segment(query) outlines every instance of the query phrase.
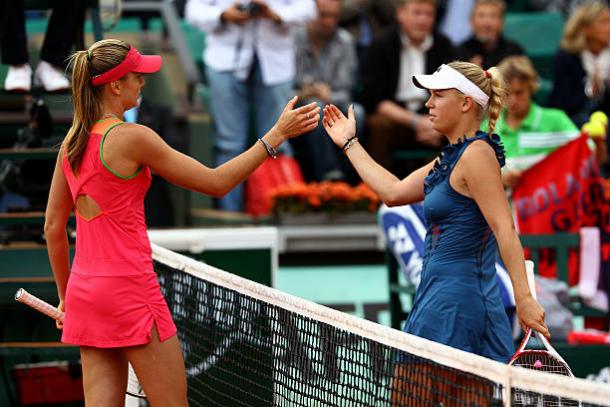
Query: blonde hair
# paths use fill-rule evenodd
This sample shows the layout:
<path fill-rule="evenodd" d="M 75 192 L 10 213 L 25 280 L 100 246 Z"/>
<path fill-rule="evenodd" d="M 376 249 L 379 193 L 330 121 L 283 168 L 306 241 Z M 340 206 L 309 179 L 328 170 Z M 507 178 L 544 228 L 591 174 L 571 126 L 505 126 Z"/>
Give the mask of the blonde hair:
<path fill-rule="evenodd" d="M 598 1 L 597 1 L 579 6 L 570 17 L 565 25 L 563 36 L 560 45 L 562 49 L 570 53 L 577 54 L 587 48 L 587 40 L 583 29 L 595 23 L 595 22 L 603 12 L 609 10 L 609 7 Z"/>
<path fill-rule="evenodd" d="M 95 43 L 87 50 L 74 52 L 69 59 L 69 65 L 72 69 L 72 84 L 71 84 L 74 113 L 72 124 L 63 142 L 62 147 L 73 171 L 76 173 L 88 142 L 90 130 L 101 115 L 101 93 L 103 86 L 94 87 L 90 82 L 91 78 L 107 71 L 120 64 L 125 58 L 130 48 L 129 44 L 123 41 L 114 39 L 105 39 Z"/>
<path fill-rule="evenodd" d="M 481 117 L 487 111 L 489 121 L 488 132 L 493 133 L 496 122 L 501 112 L 504 98 L 504 82 L 501 74 L 497 67 L 493 67 L 485 71 L 477 65 L 472 63 L 459 61 L 455 61 L 447 65 L 456 70 L 481 89 L 485 94 L 489 96 L 489 101 L 486 109 L 481 108 Z"/>
<path fill-rule="evenodd" d="M 510 84 L 514 80 L 526 82 L 533 94 L 539 89 L 538 75 L 530 59 L 526 56 L 511 56 L 502 60 L 502 62 L 497 66 L 506 84 Z"/>

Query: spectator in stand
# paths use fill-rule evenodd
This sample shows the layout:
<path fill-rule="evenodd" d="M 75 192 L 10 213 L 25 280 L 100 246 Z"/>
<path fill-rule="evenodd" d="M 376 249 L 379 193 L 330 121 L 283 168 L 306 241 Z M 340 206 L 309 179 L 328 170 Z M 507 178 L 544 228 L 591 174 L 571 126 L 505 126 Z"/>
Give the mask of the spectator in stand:
<path fill-rule="evenodd" d="M 556 54 L 554 68 L 553 87 L 549 99 L 549 104 L 565 111 L 579 127 L 586 122 L 593 111 L 601 110 L 607 113 L 610 109 L 610 94 L 608 88 L 610 77 L 610 10 L 608 6 L 599 1 L 578 7 L 574 13 L 566 23 L 560 49 Z"/>
<path fill-rule="evenodd" d="M 533 96 L 538 89 L 538 75 L 531 61 L 525 56 L 512 56 L 505 59 L 498 67 L 506 83 L 506 102 L 496 123 L 495 131 L 500 135 L 505 149 L 506 164 L 502 171 L 502 179 L 505 187 L 514 187 L 520 183 L 522 172 L 540 161 L 557 148 L 579 136 L 579 130 L 576 126 L 564 112 L 558 109 L 541 107 L 532 100 Z M 485 130 L 488 124 L 485 120 L 480 127 Z"/>
<path fill-rule="evenodd" d="M 68 90 L 71 86 L 68 80 L 63 74 L 67 60 L 75 42 L 77 30 L 81 29 L 84 20 L 85 2 L 81 1 L 61 0 L 52 1 L 53 9 L 48 25 L 40 55 L 40 61 L 34 74 L 35 85 L 40 85 L 48 92 L 56 92 Z M 32 85 L 32 69 L 29 63 L 25 22 L 24 0 L 0 0 L 0 53 L 2 57 L 2 63 L 9 65 L 4 85 L 5 90 L 11 92 L 30 92 Z"/>
<path fill-rule="evenodd" d="M 523 55 L 524 51 L 520 45 L 503 37 L 502 33 L 504 24 L 504 16 L 506 8 L 506 3 L 502 0 L 476 0 L 471 16 L 471 21 L 473 32 L 473 36 L 466 41 L 458 48 L 457 52 L 460 59 L 467 60 L 480 66 L 484 69 L 488 69 L 499 64 L 504 58 L 513 55 Z"/>
<path fill-rule="evenodd" d="M 413 160 L 398 169 L 393 167 L 391 151 L 397 149 L 439 148 L 443 141 L 443 136 L 433 129 L 424 104 L 428 97 L 428 91 L 415 87 L 411 79 L 413 75 L 432 73 L 443 63 L 452 61 L 456 57 L 450 41 L 443 35 L 433 31 L 437 3 L 433 0 L 399 0 L 396 13 L 398 25 L 383 35 L 371 45 L 362 65 L 363 97 L 368 116 L 367 150 L 379 164 L 402 176 L 417 168 L 424 163 Z"/>
<path fill-rule="evenodd" d="M 206 76 L 209 82 L 211 112 L 214 122 L 215 165 L 220 165 L 242 153 L 249 144 L 250 112 L 254 112 L 256 137 L 260 137 L 270 129 L 292 94 L 295 71 L 295 50 L 292 30 L 297 24 L 302 24 L 315 17 L 315 4 L 313 0 L 254 0 L 250 2 L 229 0 L 188 0 L 185 10 L 186 21 L 206 32 L 206 46 L 203 57 L 206 68 Z M 224 210 L 243 211 L 243 186 L 239 186 L 219 201 L 219 207 Z M 281 153 L 292 154 L 288 144 L 284 143 Z"/>
<path fill-rule="evenodd" d="M 315 101 L 322 105 L 332 103 L 347 113 L 348 106 L 352 103 L 352 90 L 354 86 L 357 64 L 355 48 L 351 35 L 344 29 L 337 27 L 341 10 L 342 0 L 317 0 L 317 18 L 295 32 L 296 58 L 296 75 L 295 79 L 296 91 L 299 95 L 300 104 L 308 104 Z M 347 166 L 340 152 L 326 135 L 321 123 L 316 130 L 304 135 L 301 139 L 292 143 L 297 158 L 307 179 L 315 181 L 344 179 Z M 354 104 L 357 116 L 364 123 L 364 111 L 362 105 Z M 357 132 L 362 135 L 362 128 Z"/>

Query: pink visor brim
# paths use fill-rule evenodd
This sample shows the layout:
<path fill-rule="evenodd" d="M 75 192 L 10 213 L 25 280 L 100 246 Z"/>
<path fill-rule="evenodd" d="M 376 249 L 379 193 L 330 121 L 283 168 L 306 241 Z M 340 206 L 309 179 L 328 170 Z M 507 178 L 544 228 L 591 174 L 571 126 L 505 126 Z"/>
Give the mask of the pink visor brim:
<path fill-rule="evenodd" d="M 141 55 L 140 63 L 132 69 L 132 72 L 143 73 L 153 73 L 158 72 L 161 68 L 163 63 L 161 55 Z"/>
<path fill-rule="evenodd" d="M 159 71 L 162 66 L 162 58 L 158 55 L 142 55 L 133 47 L 131 47 L 125 58 L 120 64 L 101 74 L 91 78 L 91 84 L 94 86 L 100 86 L 120 79 L 130 72 L 145 73 L 153 73 Z"/>

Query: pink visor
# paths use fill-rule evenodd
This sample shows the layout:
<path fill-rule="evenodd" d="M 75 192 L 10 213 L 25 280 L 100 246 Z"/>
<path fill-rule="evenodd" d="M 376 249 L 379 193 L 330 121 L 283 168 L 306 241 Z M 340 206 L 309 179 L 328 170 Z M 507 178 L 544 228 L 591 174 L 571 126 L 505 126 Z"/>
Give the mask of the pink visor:
<path fill-rule="evenodd" d="M 101 74 L 95 76 L 91 78 L 91 84 L 94 86 L 100 86 L 120 79 L 130 72 L 145 73 L 153 73 L 159 71 L 162 65 L 162 59 L 160 55 L 141 55 L 136 48 L 131 47 L 124 60 L 120 64 L 109 70 Z"/>

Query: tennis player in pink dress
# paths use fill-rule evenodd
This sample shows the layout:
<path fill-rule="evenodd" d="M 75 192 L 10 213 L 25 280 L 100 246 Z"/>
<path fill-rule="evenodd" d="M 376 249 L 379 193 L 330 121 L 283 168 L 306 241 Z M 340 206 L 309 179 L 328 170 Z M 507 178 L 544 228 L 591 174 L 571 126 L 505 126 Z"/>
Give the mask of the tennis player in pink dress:
<path fill-rule="evenodd" d="M 247 151 L 219 167 L 212 169 L 185 155 L 172 149 L 153 131 L 146 126 L 122 122 L 123 112 L 135 106 L 145 82 L 143 75 L 161 70 L 162 61 L 159 55 L 143 55 L 123 41 L 109 39 L 96 42 L 88 50 L 76 52 L 71 58 L 74 113 L 73 123 L 59 151 L 46 213 L 45 230 L 50 260 L 60 301 L 59 308 L 66 312 L 61 342 L 80 345 L 86 403 L 88 407 L 124 405 L 129 362 L 131 363 L 152 406 L 188 406 L 185 370 L 175 326 L 154 272 L 144 213 L 144 198 L 151 181 L 151 170 L 177 185 L 217 197 L 222 196 L 246 178 L 269 156 L 274 156 L 277 147 L 289 138 L 311 131 L 318 125 L 320 108 L 313 103 L 294 110 L 296 97 L 289 102 L 275 125 Z M 76 254 L 71 268 L 66 225 L 72 210 L 77 218 Z"/>

